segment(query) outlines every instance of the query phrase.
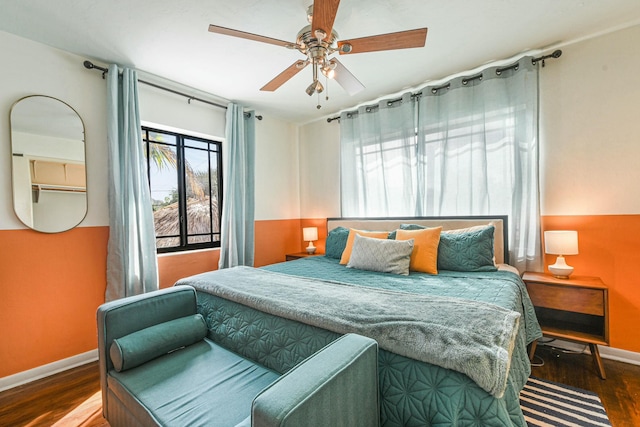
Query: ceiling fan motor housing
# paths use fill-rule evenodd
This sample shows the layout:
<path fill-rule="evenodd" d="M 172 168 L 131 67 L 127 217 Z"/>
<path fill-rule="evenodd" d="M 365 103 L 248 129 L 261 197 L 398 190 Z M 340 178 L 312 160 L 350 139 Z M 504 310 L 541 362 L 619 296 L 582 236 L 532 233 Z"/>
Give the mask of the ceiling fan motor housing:
<path fill-rule="evenodd" d="M 332 31 L 330 37 L 322 39 L 318 39 L 312 32 L 312 27 L 309 25 L 301 29 L 298 34 L 296 40 L 300 51 L 307 56 L 310 62 L 321 66 L 328 62 L 327 57 L 336 51 L 335 43 L 338 38 L 338 35 L 336 31 Z"/>

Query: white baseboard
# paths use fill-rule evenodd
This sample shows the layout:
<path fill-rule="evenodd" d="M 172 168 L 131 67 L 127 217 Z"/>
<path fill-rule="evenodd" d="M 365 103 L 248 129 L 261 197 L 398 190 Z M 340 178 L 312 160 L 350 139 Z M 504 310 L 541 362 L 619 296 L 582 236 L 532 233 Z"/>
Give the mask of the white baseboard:
<path fill-rule="evenodd" d="M 599 346 L 599 351 L 602 358 L 605 358 L 618 361 L 636 365 L 640 365 L 640 353 L 633 352 L 625 350 L 609 347 L 603 346 Z"/>
<path fill-rule="evenodd" d="M 32 369 L 8 376 L 0 378 L 0 392 L 40 379 L 98 360 L 98 350 L 97 349 L 44 365 Z"/>
<path fill-rule="evenodd" d="M 598 348 L 602 358 L 614 360 L 635 365 L 640 365 L 640 353 L 633 352 L 629 351 L 606 346 L 599 345 Z M 586 354 L 591 354 L 589 347 L 587 345 L 556 339 L 549 343 L 550 346 L 556 347 L 571 351 L 579 352 L 583 352 Z M 538 344 L 542 346 L 542 343 Z"/>

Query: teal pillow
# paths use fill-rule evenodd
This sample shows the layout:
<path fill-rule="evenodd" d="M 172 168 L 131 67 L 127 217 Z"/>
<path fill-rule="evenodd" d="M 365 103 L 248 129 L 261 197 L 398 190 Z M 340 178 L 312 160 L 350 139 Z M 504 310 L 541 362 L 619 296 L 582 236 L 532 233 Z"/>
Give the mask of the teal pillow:
<path fill-rule="evenodd" d="M 170 352 L 193 344 L 202 340 L 207 335 L 207 327 L 204 319 L 199 313 L 155 325 L 114 340 L 110 348 L 110 357 L 115 369 L 119 372 L 136 367 L 146 362 Z"/>
<path fill-rule="evenodd" d="M 463 229 L 442 231 L 440 237 L 440 241 L 438 249 L 438 270 L 463 271 L 475 272 L 476 271 L 497 271 L 494 259 L 494 239 L 495 225 L 488 225 L 486 226 L 476 226 Z M 416 224 L 401 224 L 400 229 L 411 230 L 427 228 Z"/>
<path fill-rule="evenodd" d="M 494 235 L 495 227 L 492 225 L 477 229 L 461 230 L 455 230 L 441 233 L 439 249 L 438 250 L 438 269 L 444 270 L 478 272 L 481 271 L 498 271 L 494 261 Z"/>
<path fill-rule="evenodd" d="M 414 246 L 414 240 L 393 240 L 372 238 L 356 235 L 354 241 L 351 255 L 347 267 L 364 270 L 405 275 L 409 275 L 410 259 Z"/>
<path fill-rule="evenodd" d="M 418 230 L 427 228 L 427 227 L 415 224 L 401 224 L 400 227 L 401 229 L 406 230 Z"/>
<path fill-rule="evenodd" d="M 408 230 L 416 230 L 428 228 L 423 226 L 415 224 L 401 224 L 399 229 Z M 396 239 L 396 230 L 393 231 L 388 234 L 388 239 Z"/>
<path fill-rule="evenodd" d="M 344 250 L 346 246 L 349 233 L 349 229 L 342 227 L 338 227 L 329 231 L 325 244 L 325 256 L 330 258 L 341 259 Z"/>

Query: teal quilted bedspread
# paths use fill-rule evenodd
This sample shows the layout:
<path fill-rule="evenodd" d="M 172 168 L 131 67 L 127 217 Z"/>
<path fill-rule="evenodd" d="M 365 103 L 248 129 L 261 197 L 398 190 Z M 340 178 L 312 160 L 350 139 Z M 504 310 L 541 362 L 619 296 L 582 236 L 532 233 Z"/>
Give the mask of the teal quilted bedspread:
<path fill-rule="evenodd" d="M 486 302 L 520 312 L 522 316 L 504 397 L 496 398 L 481 388 L 464 374 L 404 357 L 385 350 L 380 350 L 379 371 L 381 402 L 381 422 L 383 426 L 526 426 L 520 409 L 518 396 L 531 371 L 526 349 L 527 344 L 541 336 L 534 310 L 523 283 L 517 275 L 509 272 L 476 272 L 472 273 L 442 271 L 436 276 L 418 273 L 403 276 L 348 269 L 333 259 L 322 257 L 312 257 L 295 261 L 268 266 L 263 269 L 287 274 L 416 293 L 451 297 Z M 199 310 L 207 321 L 210 338 L 231 350 L 250 358 L 282 374 L 336 338 L 338 334 L 305 324 L 271 315 L 213 295 L 198 291 Z"/>

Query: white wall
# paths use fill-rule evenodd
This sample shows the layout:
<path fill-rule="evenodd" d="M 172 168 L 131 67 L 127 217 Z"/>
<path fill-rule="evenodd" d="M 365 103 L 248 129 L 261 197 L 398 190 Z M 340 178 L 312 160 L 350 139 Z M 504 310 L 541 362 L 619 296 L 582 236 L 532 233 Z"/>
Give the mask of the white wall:
<path fill-rule="evenodd" d="M 640 200 L 638 189 L 640 178 L 640 85 L 638 81 L 640 66 L 640 25 L 564 47 L 562 58 L 547 62 L 547 66 L 541 70 L 541 170 L 541 210 L 543 215 L 569 215 L 640 214 Z"/>
<path fill-rule="evenodd" d="M 299 173 L 298 126 L 271 117 L 267 114 L 263 114 L 263 121 L 256 121 L 256 149 L 255 220 L 296 219 L 300 217 Z"/>
<path fill-rule="evenodd" d="M 640 25 L 626 29 L 563 47 L 563 56 L 556 60 L 548 60 L 540 72 L 541 132 L 540 174 L 541 178 L 541 214 L 546 215 L 561 215 L 640 214 L 640 198 L 637 193 L 640 180 L 640 86 L 637 82 L 640 68 L 640 55 L 636 54 L 640 40 Z M 303 126 L 300 131 L 301 170 L 311 172 L 301 174 L 301 217 L 318 217 L 339 215 L 339 126 L 337 122 L 327 123 L 324 119 Z"/>
<path fill-rule="evenodd" d="M 86 129 L 87 164 L 88 178 L 88 212 L 81 226 L 108 225 L 108 211 L 106 203 L 106 127 L 105 123 L 106 111 L 106 86 L 98 73 L 88 72 L 82 65 L 83 58 L 72 54 L 2 32 L 0 32 L 0 49 L 3 65 L 0 69 L 0 118 L 4 118 L 0 123 L 0 229 L 21 229 L 25 227 L 17 218 L 13 210 L 11 183 L 11 162 L 9 118 L 10 110 L 13 103 L 24 96 L 39 94 L 55 97 L 71 105 L 83 119 Z"/>
<path fill-rule="evenodd" d="M 300 170 L 301 218 L 327 218 L 340 216 L 340 144 L 339 137 L 340 124 L 336 121 L 329 123 L 323 119 L 301 127 L 300 132 Z"/>
<path fill-rule="evenodd" d="M 82 64 L 85 58 L 0 31 L 0 49 L 3 65 L 0 69 L 0 118 L 5 117 L 0 122 L 0 230 L 26 228 L 15 216 L 12 199 L 9 115 L 12 104 L 24 96 L 37 94 L 55 97 L 71 105 L 83 119 L 86 131 L 88 213 L 80 226 L 108 226 L 106 119 L 106 83 L 99 72 L 85 69 Z M 265 119 L 256 122 L 257 163 L 256 172 L 256 219 L 283 219 L 298 218 L 300 206 L 298 176 L 297 126 L 284 121 L 271 118 L 267 112 L 261 112 Z M 224 135 L 225 110 L 196 101 L 187 102 L 185 98 L 140 83 L 139 88 L 141 120 L 148 124 L 154 124 L 222 139 Z M 189 88 L 174 87 L 174 89 L 206 99 L 202 94 L 190 92 Z M 152 82 L 152 78 L 140 72 L 139 78 Z M 156 78 L 153 82 L 164 84 Z"/>
<path fill-rule="evenodd" d="M 225 134 L 225 120 L 226 110 L 209 104 L 193 100 L 189 103 L 187 98 L 144 84 L 139 84 L 140 117 L 142 121 L 149 125 L 159 125 L 167 130 L 184 131 L 196 136 L 212 137 L 218 139 L 223 139 Z M 198 93 L 182 89 L 183 93 L 204 98 Z M 143 73 L 139 73 L 139 79 L 148 80 Z M 219 105 L 227 105 L 223 100 Z"/>

